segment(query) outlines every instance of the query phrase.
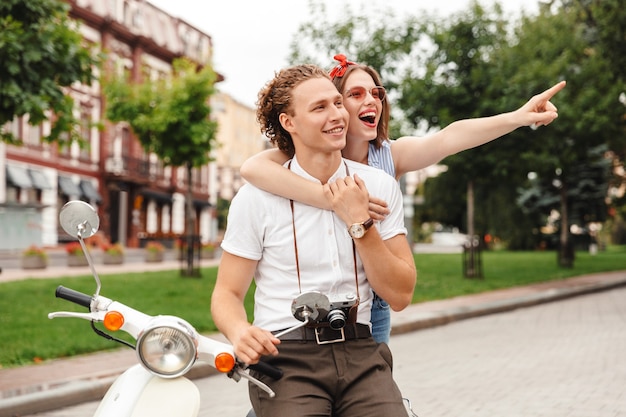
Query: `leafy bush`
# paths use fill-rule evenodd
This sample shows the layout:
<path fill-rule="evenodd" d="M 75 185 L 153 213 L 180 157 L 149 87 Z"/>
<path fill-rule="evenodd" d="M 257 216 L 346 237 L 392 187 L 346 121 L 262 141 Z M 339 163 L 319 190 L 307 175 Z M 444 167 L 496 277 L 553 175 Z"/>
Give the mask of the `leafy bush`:
<path fill-rule="evenodd" d="M 107 243 L 102 245 L 102 250 L 106 253 L 113 255 L 123 255 L 124 253 L 124 248 L 120 243 L 110 244 L 112 243 Z"/>
<path fill-rule="evenodd" d="M 153 241 L 147 242 L 145 249 L 150 252 L 162 252 L 164 251 L 164 247 L 161 243 Z"/>
<path fill-rule="evenodd" d="M 23 251 L 23 253 L 22 253 L 24 257 L 38 257 L 42 258 L 47 259 L 47 254 L 44 249 L 39 247 L 35 245 L 31 245 L 30 247 Z"/>
<path fill-rule="evenodd" d="M 66 243 L 65 249 L 67 254 L 70 255 L 76 255 L 74 256 L 84 255 L 84 253 L 81 246 L 79 242 L 71 242 L 67 244 Z"/>

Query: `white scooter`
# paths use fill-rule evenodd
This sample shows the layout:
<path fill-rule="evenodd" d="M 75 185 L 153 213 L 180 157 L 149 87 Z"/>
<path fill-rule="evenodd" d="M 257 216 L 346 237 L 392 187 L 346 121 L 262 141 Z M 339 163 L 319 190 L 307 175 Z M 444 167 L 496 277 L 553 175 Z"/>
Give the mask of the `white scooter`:
<path fill-rule="evenodd" d="M 48 314 L 49 318 L 78 318 L 91 321 L 95 331 L 100 335 L 135 348 L 139 364 L 133 366 L 117 378 L 100 403 L 95 413 L 95 417 L 157 417 L 161 416 L 194 417 L 199 413 L 200 396 L 197 387 L 184 376 L 197 360 L 206 362 L 236 381 L 245 379 L 257 385 L 273 397 L 274 393 L 270 388 L 250 375 L 247 370 L 251 368 L 277 379 L 282 376 L 280 370 L 262 363 L 248 367 L 236 360 L 232 346 L 201 335 L 185 320 L 172 316 L 150 316 L 121 303 L 100 295 L 101 283 L 84 240 L 97 232 L 99 225 L 99 218 L 93 207 L 83 201 L 70 201 L 60 211 L 60 222 L 64 230 L 80 242 L 96 282 L 96 291 L 94 295 L 88 295 L 60 286 L 56 289 L 56 296 L 89 309 L 89 313 L 71 312 L 55 312 Z M 108 331 L 124 330 L 136 340 L 136 347 L 94 327 L 93 322 L 100 322 Z"/>

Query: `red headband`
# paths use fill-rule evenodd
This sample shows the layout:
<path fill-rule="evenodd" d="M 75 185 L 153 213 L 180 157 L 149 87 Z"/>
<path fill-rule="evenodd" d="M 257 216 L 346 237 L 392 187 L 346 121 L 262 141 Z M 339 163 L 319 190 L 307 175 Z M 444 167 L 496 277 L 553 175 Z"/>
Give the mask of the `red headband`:
<path fill-rule="evenodd" d="M 345 55 L 341 54 L 338 54 L 332 57 L 340 63 L 330 71 L 329 75 L 331 79 L 338 77 L 342 77 L 345 73 L 349 65 L 358 65 L 354 62 L 348 61 Z"/>

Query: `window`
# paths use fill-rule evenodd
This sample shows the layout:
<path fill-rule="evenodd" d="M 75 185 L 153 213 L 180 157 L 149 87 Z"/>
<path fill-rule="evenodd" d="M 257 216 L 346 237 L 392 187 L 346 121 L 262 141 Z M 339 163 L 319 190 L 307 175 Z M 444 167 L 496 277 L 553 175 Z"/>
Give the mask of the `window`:
<path fill-rule="evenodd" d="M 27 198 L 26 199 L 28 203 L 41 203 L 42 199 L 42 192 L 40 189 L 32 188 L 23 191 L 26 193 Z"/>
<path fill-rule="evenodd" d="M 131 134 L 129 128 L 125 126 L 125 127 L 122 128 L 122 155 L 123 157 L 127 157 L 131 155 Z"/>
<path fill-rule="evenodd" d="M 26 199 L 28 190 L 33 187 L 30 177 L 26 168 L 19 166 L 6 165 L 7 197 L 7 201 L 19 203 Z"/>
<path fill-rule="evenodd" d="M 61 132 L 58 143 L 59 143 L 58 150 L 58 154 L 65 157 L 69 158 L 71 154 L 71 145 L 69 141 L 69 134 L 66 132 Z"/>
<path fill-rule="evenodd" d="M 133 20 L 132 22 L 133 26 L 139 29 L 141 29 L 141 27 L 143 23 L 143 17 L 141 11 L 142 10 L 136 9 L 133 14 Z"/>
<path fill-rule="evenodd" d="M 19 166 L 6 165 L 6 174 L 7 182 L 12 185 L 19 188 L 32 188 L 32 182 L 26 168 Z"/>
<path fill-rule="evenodd" d="M 190 46 L 190 37 L 189 33 L 185 29 L 180 35 L 180 39 L 182 44 L 183 52 L 183 53 L 188 54 L 189 52 L 188 53 Z"/>
<path fill-rule="evenodd" d="M 42 125 L 33 126 L 28 124 L 28 135 L 24 139 L 24 144 L 35 147 L 41 146 L 42 142 Z"/>
<path fill-rule="evenodd" d="M 201 38 L 198 40 L 197 47 L 197 55 L 198 59 L 203 60 L 205 59 L 205 50 L 206 40 L 205 38 Z"/>
<path fill-rule="evenodd" d="M 40 170 L 36 169 L 28 169 L 28 173 L 30 177 L 32 185 L 32 189 L 28 190 L 28 201 L 42 203 L 42 198 L 43 190 L 48 190 L 52 188 L 47 178 L 44 173 Z"/>
<path fill-rule="evenodd" d="M 126 25 L 130 24 L 131 19 L 130 18 L 130 5 L 125 0 L 123 7 L 123 21 Z"/>
<path fill-rule="evenodd" d="M 193 187 L 197 189 L 202 187 L 202 172 L 201 167 L 196 167 L 198 168 L 193 168 L 192 173 L 192 175 Z"/>
<path fill-rule="evenodd" d="M 17 139 L 21 138 L 22 134 L 22 120 L 24 120 L 20 117 L 16 117 L 10 122 L 5 126 L 5 131 L 9 132 Z"/>
<path fill-rule="evenodd" d="M 6 202 L 9 203 L 17 203 L 19 202 L 20 194 L 20 188 L 12 185 L 11 184 L 7 184 L 6 193 Z"/>
<path fill-rule="evenodd" d="M 91 140 L 91 119 L 89 113 L 85 110 L 81 113 L 80 126 L 80 136 L 84 143 L 80 149 L 80 159 L 86 160 L 90 160 Z"/>
<path fill-rule="evenodd" d="M 117 14 L 116 4 L 116 0 L 108 0 L 108 4 L 107 9 L 108 15 L 113 16 L 114 20 Z"/>
<path fill-rule="evenodd" d="M 80 180 L 80 188 L 82 192 L 82 199 L 87 202 L 94 202 L 99 203 L 103 200 L 96 188 L 90 180 Z"/>
<path fill-rule="evenodd" d="M 72 198 L 80 198 L 83 193 L 79 186 L 69 177 L 63 176 L 62 175 L 58 177 L 58 193 L 60 196 L 67 197 L 67 199 Z"/>

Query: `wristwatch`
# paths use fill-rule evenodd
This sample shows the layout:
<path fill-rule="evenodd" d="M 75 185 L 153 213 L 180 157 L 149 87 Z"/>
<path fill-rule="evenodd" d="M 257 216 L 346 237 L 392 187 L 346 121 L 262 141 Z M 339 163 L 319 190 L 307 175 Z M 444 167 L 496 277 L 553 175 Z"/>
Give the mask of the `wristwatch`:
<path fill-rule="evenodd" d="M 352 238 L 357 239 L 362 238 L 370 227 L 374 224 L 374 219 L 370 218 L 363 222 L 359 223 L 355 223 L 348 227 L 348 231 Z"/>

